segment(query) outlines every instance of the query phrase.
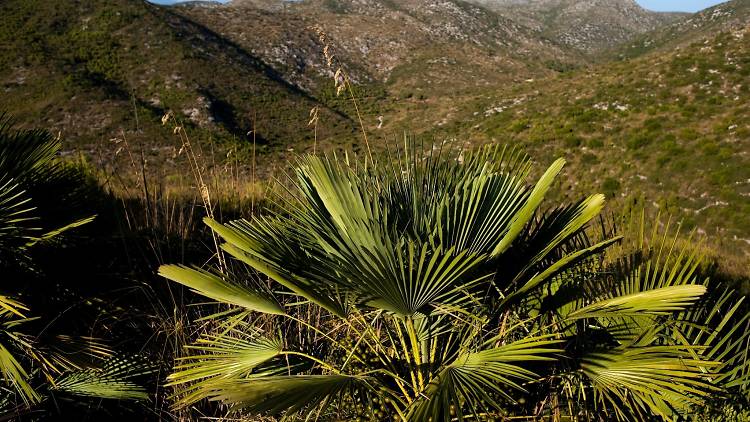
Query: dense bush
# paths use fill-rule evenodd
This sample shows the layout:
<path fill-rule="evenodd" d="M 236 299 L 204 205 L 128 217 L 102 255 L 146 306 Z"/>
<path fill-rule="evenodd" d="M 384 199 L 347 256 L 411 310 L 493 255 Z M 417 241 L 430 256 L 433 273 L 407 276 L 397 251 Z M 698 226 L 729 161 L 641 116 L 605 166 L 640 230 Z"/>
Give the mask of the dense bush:
<path fill-rule="evenodd" d="M 540 204 L 565 162 L 557 160 L 532 187 L 526 185 L 530 162 L 518 153 L 492 148 L 453 155 L 435 147 L 424 153 L 412 147 L 399 152 L 400 160 L 374 163 L 308 156 L 300 158 L 295 168 L 297 190 L 279 200 L 282 210 L 257 218 L 221 224 L 210 219 L 206 222 L 224 241 L 223 252 L 268 277 L 259 279 L 226 271 L 226 264 L 214 271 L 171 265 L 162 267 L 159 273 L 227 306 L 205 319 L 210 325 L 179 361 L 169 378 L 179 406 L 190 406 L 206 398 L 249 413 L 320 418 L 324 420 L 385 420 L 442 421 L 467 418 L 491 421 L 510 416 L 553 419 L 612 420 L 676 419 L 693 413 L 711 397 L 744 390 L 748 380 L 743 343 L 747 340 L 747 316 L 737 312 L 742 300 L 731 291 L 709 283 L 701 271 L 701 255 L 664 235 L 644 235 L 644 222 L 634 218 L 619 236 L 611 223 L 591 224 L 603 207 L 604 196 L 596 195 L 545 210 Z"/>
<path fill-rule="evenodd" d="M 33 251 L 41 248 L 53 255 L 62 243 L 62 234 L 93 221 L 93 216 L 86 216 L 84 207 L 90 200 L 90 184 L 85 173 L 74 166 L 56 159 L 61 143 L 48 132 L 41 130 L 14 130 L 10 118 L 0 114 L 0 392 L 0 413 L 13 420 L 34 408 L 53 394 L 88 396 L 122 399 L 142 399 L 147 397 L 145 390 L 131 379 L 151 372 L 148 364 L 114 356 L 116 352 L 100 339 L 80 334 L 58 333 L 52 327 L 53 321 L 64 318 L 61 312 L 52 321 L 33 316 L 34 308 L 29 306 L 27 300 L 40 303 L 74 299 L 49 297 L 60 290 L 41 290 L 42 285 L 29 285 L 41 277 Z M 91 333 L 91 327 L 76 327 L 77 331 Z M 19 298 L 30 291 L 34 291 L 34 296 Z M 66 302 L 67 311 L 76 305 Z"/>

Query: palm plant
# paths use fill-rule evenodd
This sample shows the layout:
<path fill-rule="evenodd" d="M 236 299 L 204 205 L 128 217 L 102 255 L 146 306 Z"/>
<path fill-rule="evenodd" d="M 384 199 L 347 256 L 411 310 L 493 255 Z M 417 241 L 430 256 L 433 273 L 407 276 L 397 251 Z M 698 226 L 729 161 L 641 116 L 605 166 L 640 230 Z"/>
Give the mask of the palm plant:
<path fill-rule="evenodd" d="M 77 215 L 87 184 L 82 173 L 75 168 L 55 159 L 62 143 L 45 130 L 14 130 L 10 117 L 0 114 L 0 275 L 0 373 L 2 397 L 0 410 L 14 406 L 27 407 L 38 403 L 44 399 L 38 385 L 57 391 L 101 397 L 130 398 L 143 398 L 145 393 L 142 387 L 131 382 L 132 377 L 143 374 L 145 366 L 142 362 L 112 357 L 114 351 L 95 338 L 58 335 L 48 344 L 42 344 L 37 337 L 28 333 L 28 327 L 39 319 L 28 316 L 29 308 L 15 297 L 28 281 L 26 275 L 35 269 L 29 253 L 34 246 L 56 242 L 64 232 L 92 221 L 94 217 L 83 217 Z M 92 366 L 102 362 L 101 367 Z"/>
<path fill-rule="evenodd" d="M 29 130 L 13 130 L 12 118 L 0 112 L 0 264 L 4 269 L 17 264 L 23 259 L 25 250 L 40 242 L 49 241 L 65 231 L 90 222 L 94 217 L 75 215 L 82 193 L 86 186 L 83 176 L 77 169 L 55 159 L 62 144 L 47 131 L 37 129 Z"/>
<path fill-rule="evenodd" d="M 725 386 L 719 373 L 724 364 L 739 368 L 738 342 L 729 356 L 720 356 L 718 336 L 726 322 L 718 318 L 706 327 L 698 321 L 716 302 L 701 302 L 707 286 L 696 274 L 696 257 L 663 258 L 629 250 L 611 230 L 593 231 L 589 224 L 601 211 L 605 198 L 595 194 L 570 204 L 542 211 L 541 202 L 564 166 L 563 160 L 556 160 L 532 187 L 527 184 L 531 161 L 519 151 L 495 148 L 455 152 L 437 146 L 425 152 L 410 144 L 382 164 L 340 158 L 300 157 L 295 168 L 296 188 L 278 199 L 277 209 L 268 215 L 222 224 L 207 218 L 206 223 L 224 240 L 223 251 L 267 277 L 269 281 L 178 265 L 161 266 L 160 274 L 228 307 L 203 319 L 210 326 L 177 363 L 169 383 L 175 387 L 176 406 L 187 406 L 206 398 L 245 412 L 338 420 L 494 420 L 512 415 L 588 420 L 598 418 L 679 417 Z M 732 382 L 746 383 L 745 369 L 736 372 Z M 720 303 L 735 306 L 731 294 Z M 614 248 L 615 257 L 603 253 Z"/>

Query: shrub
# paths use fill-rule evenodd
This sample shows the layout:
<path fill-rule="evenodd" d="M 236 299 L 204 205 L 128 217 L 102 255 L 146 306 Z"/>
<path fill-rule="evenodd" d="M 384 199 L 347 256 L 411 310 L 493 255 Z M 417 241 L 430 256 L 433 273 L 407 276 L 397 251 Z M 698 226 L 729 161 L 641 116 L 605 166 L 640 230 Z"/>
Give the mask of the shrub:
<path fill-rule="evenodd" d="M 25 407 L 37 405 L 45 399 L 44 391 L 49 389 L 70 394 L 121 399 L 140 399 L 148 397 L 145 391 L 130 379 L 148 372 L 140 362 L 112 357 L 113 351 L 97 339 L 89 337 L 84 338 L 65 335 L 54 336 L 54 344 L 45 343 L 30 333 L 29 326 L 38 320 L 28 315 L 30 309 L 17 298 L 19 290 L 25 288 L 36 268 L 29 252 L 34 248 L 60 240 L 61 234 L 94 220 L 92 216 L 80 218 L 78 207 L 87 193 L 85 176 L 78 169 L 57 160 L 56 155 L 60 148 L 60 141 L 44 130 L 13 130 L 11 118 L 0 114 L 0 275 L 0 289 L 0 380 L 3 391 L 0 408 L 19 406 L 6 416 L 19 412 Z M 43 331 L 47 331 L 53 323 L 45 320 Z"/>
<path fill-rule="evenodd" d="M 175 265 L 161 266 L 160 274 L 226 306 L 204 320 L 211 324 L 179 362 L 168 380 L 176 388 L 177 406 L 190 406 L 203 399 L 216 400 L 245 412 L 337 420 L 379 420 L 448 421 L 456 418 L 549 417 L 555 415 L 588 420 L 674 418 L 690 414 L 708 395 L 747 383 L 747 367 L 741 352 L 747 333 L 747 317 L 735 316 L 737 300 L 731 290 L 710 290 L 698 271 L 701 255 L 677 250 L 666 235 L 627 241 L 606 226 L 597 232 L 587 226 L 603 207 L 603 196 L 594 195 L 544 211 L 540 204 L 565 162 L 557 160 L 532 187 L 525 184 L 530 168 L 528 159 L 518 153 L 492 148 L 458 154 L 417 151 L 412 147 L 400 153 L 400 162 L 377 163 L 304 156 L 296 162 L 296 193 L 282 201 L 284 209 L 267 216 L 221 224 L 210 219 L 205 222 L 224 240 L 223 251 L 266 276 L 268 280 Z"/>
<path fill-rule="evenodd" d="M 582 145 L 582 138 L 572 134 L 568 134 L 568 135 L 564 137 L 564 146 L 567 148 L 576 148 Z"/>
<path fill-rule="evenodd" d="M 611 177 L 607 177 L 602 184 L 602 189 L 604 193 L 608 198 L 612 198 L 616 196 L 620 188 L 620 182 L 616 179 Z"/>
<path fill-rule="evenodd" d="M 640 149 L 647 145 L 652 141 L 649 135 L 642 132 L 637 132 L 629 137 L 626 142 L 626 146 L 630 149 L 635 150 Z"/>

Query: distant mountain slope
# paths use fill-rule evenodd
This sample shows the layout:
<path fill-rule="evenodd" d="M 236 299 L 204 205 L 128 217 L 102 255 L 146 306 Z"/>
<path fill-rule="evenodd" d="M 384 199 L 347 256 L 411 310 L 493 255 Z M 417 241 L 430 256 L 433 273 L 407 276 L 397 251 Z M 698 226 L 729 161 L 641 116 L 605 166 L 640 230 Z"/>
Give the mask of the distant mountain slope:
<path fill-rule="evenodd" d="M 354 123 L 352 106 L 332 95 L 333 70 L 324 63 L 321 44 L 311 26 L 326 30 L 335 53 L 356 84 L 370 125 L 391 129 L 447 122 L 454 114 L 456 107 L 486 90 L 503 89 L 588 64 L 578 51 L 528 25 L 520 15 L 510 17 L 461 0 L 235 0 L 226 5 L 206 2 L 194 2 L 174 7 L 158 7 L 141 0 L 80 0 L 60 2 L 9 0 L 0 3 L 0 109 L 12 110 L 24 124 L 50 127 L 80 149 L 107 162 L 113 137 L 147 142 L 155 154 L 165 155 L 175 137 L 160 125 L 160 116 L 171 109 L 202 136 L 227 145 L 246 145 L 251 131 L 260 142 L 281 151 L 311 140 L 312 132 L 306 125 L 310 109 L 320 105 L 323 112 L 320 138 L 337 143 L 351 135 Z M 570 0 L 544 0 L 560 6 L 560 16 L 569 16 Z"/>
<path fill-rule="evenodd" d="M 60 131 L 70 152 L 79 151 L 103 165 L 130 161 L 119 149 L 125 139 L 146 157 L 147 167 L 168 172 L 177 151 L 175 135 L 159 121 L 165 112 L 172 109 L 204 146 L 221 150 L 248 147 L 251 133 L 272 153 L 258 164 L 264 172 L 284 167 L 287 150 L 301 151 L 310 147 L 314 132 L 307 125 L 311 108 L 321 107 L 318 137 L 327 151 L 343 145 L 361 150 L 351 103 L 333 94 L 332 71 L 324 62 L 320 40 L 310 27 L 316 25 L 328 33 L 334 53 L 354 79 L 362 117 L 376 147 L 387 137 L 409 132 L 439 139 L 448 137 L 475 142 L 521 143 L 540 161 L 562 154 L 570 158 L 569 183 L 579 190 L 604 190 L 612 199 L 644 194 L 654 208 L 676 212 L 691 227 L 713 234 L 739 253 L 750 250 L 750 47 L 748 0 L 730 2 L 648 35 L 654 42 L 634 58 L 595 65 L 571 48 L 546 38 L 539 30 L 552 30 L 574 0 L 553 0 L 562 8 L 551 24 L 524 22 L 460 0 L 306 0 L 298 3 L 269 0 L 234 0 L 230 5 L 198 4 L 159 8 L 139 0 L 85 0 L 58 2 L 7 0 L 0 4 L 0 108 L 14 112 L 22 124 Z M 580 0 L 575 4 L 594 5 L 594 0 Z"/>
<path fill-rule="evenodd" d="M 685 221 L 685 225 L 723 244 L 723 253 L 741 255 L 745 261 L 750 254 L 750 26 L 719 32 L 670 52 L 662 51 L 636 59 L 598 66 L 589 71 L 574 72 L 552 80 L 536 82 L 525 89 L 519 88 L 470 107 L 476 116 L 462 115 L 451 133 L 471 133 L 477 142 L 519 142 L 539 158 L 563 155 L 570 159 L 569 186 L 576 185 L 576 190 L 602 190 L 611 198 L 642 197 L 650 210 L 670 213 Z"/>
<path fill-rule="evenodd" d="M 657 29 L 686 15 L 677 13 L 661 13 L 648 11 L 639 6 L 634 0 L 468 0 L 474 3 L 479 4 L 535 29 L 541 34 L 554 40 L 561 44 L 590 54 L 602 51 L 632 39 L 636 36 Z"/>
<path fill-rule="evenodd" d="M 650 32 L 638 37 L 621 49 L 614 52 L 621 57 L 633 57 L 657 50 L 669 50 L 702 39 L 709 39 L 713 37 L 719 32 L 745 28 L 750 22 L 750 0 L 732 0 L 701 11 L 686 19 L 680 20 Z"/>
<path fill-rule="evenodd" d="M 396 94 L 423 91 L 431 95 L 453 93 L 494 85 L 511 80 L 546 76 L 561 68 L 573 67 L 582 63 L 578 54 L 539 36 L 533 31 L 510 18 L 501 16 L 484 8 L 458 0 L 311 0 L 289 2 L 275 0 L 235 0 L 224 6 L 181 6 L 176 8 L 179 12 L 213 29 L 277 67 L 293 82 L 314 91 L 319 88 L 319 81 L 327 77 L 330 71 L 324 64 L 317 37 L 310 27 L 315 26 L 322 28 L 330 38 L 337 56 L 358 82 L 366 83 L 385 83 Z"/>
<path fill-rule="evenodd" d="M 270 148 L 283 149 L 313 136 L 306 126 L 310 109 L 320 104 L 303 91 L 289 83 L 261 60 L 208 29 L 166 9 L 138 0 L 87 0 L 55 2 L 8 0 L 0 3 L 0 110 L 9 110 L 25 125 L 60 131 L 69 148 L 83 151 L 106 162 L 115 161 L 114 152 L 123 144 L 115 145 L 109 139 L 117 138 L 147 145 L 146 152 L 162 165 L 172 155 L 176 137 L 169 128 L 161 127 L 161 117 L 168 109 L 205 139 L 210 136 L 216 144 L 249 144 L 248 132 L 256 128 L 256 139 Z M 331 122 L 325 138 L 352 132 L 350 119 L 321 107 L 321 115 Z"/>

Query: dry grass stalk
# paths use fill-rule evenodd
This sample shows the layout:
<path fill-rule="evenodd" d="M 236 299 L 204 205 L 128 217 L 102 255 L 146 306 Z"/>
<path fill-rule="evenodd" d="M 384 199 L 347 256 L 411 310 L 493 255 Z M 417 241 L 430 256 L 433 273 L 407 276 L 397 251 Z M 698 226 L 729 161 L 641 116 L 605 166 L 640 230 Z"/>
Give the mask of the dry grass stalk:
<path fill-rule="evenodd" d="M 171 111 L 170 111 L 162 117 L 162 124 L 167 125 L 170 121 L 174 124 L 173 133 L 179 135 L 181 146 L 178 155 L 185 153 L 187 158 L 193 175 L 195 179 L 206 214 L 208 218 L 214 219 L 214 205 L 212 201 L 208 184 L 205 182 L 202 167 L 199 161 L 199 154 L 196 154 L 189 137 L 183 126 L 179 122 Z M 212 237 L 220 270 L 224 273 L 227 269 L 226 262 L 223 252 L 220 247 L 220 240 L 217 234 L 212 232 Z"/>
<path fill-rule="evenodd" d="M 353 89 L 351 81 L 348 75 L 344 70 L 341 64 L 338 63 L 333 52 L 333 48 L 330 39 L 320 26 L 314 26 L 310 28 L 318 35 L 319 42 L 323 45 L 323 54 L 327 65 L 331 70 L 335 69 L 333 78 L 337 97 L 344 91 L 348 91 L 349 95 L 354 107 L 367 150 L 370 163 L 375 165 L 372 154 L 366 130 L 360 110 L 358 101 Z"/>
<path fill-rule="evenodd" d="M 317 144 L 317 132 L 319 120 L 319 106 L 316 106 L 311 109 L 310 114 L 310 119 L 307 126 L 313 126 L 314 135 L 314 139 L 313 154 L 316 154 Z"/>

